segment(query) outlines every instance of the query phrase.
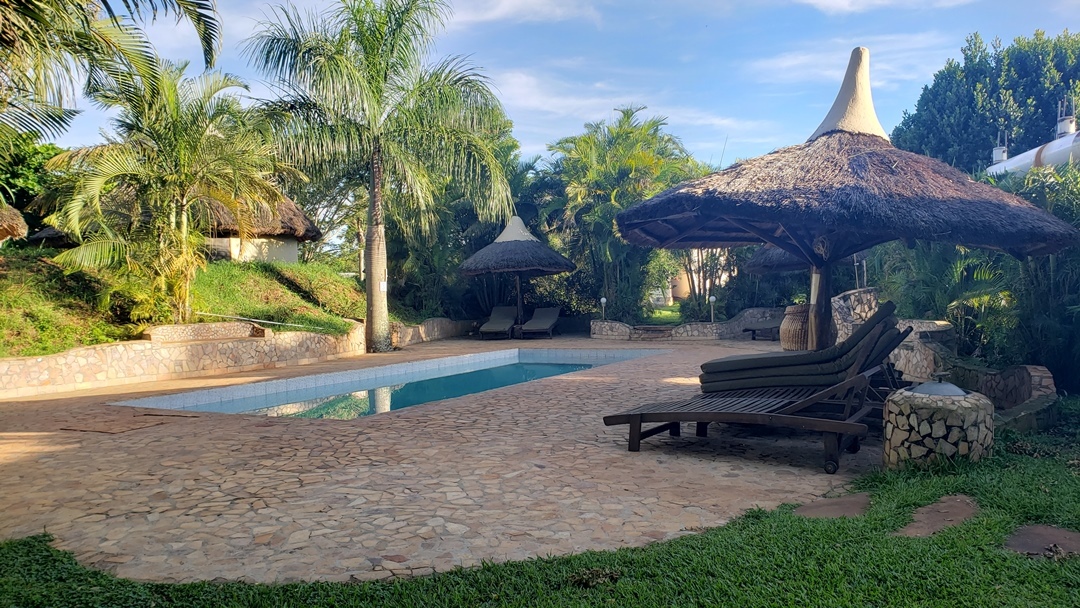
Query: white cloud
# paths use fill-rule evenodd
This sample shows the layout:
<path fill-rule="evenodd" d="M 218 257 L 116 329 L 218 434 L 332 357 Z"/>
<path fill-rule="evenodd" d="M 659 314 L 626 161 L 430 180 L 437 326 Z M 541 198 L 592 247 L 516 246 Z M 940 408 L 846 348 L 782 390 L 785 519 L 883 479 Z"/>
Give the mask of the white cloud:
<path fill-rule="evenodd" d="M 921 9 L 930 8 L 948 8 L 970 3 L 976 0 L 793 0 L 797 3 L 809 5 L 823 12 L 831 14 L 853 13 L 862 12 L 883 8 Z"/>
<path fill-rule="evenodd" d="M 453 16 L 451 20 L 451 27 L 456 25 L 498 21 L 523 22 L 551 22 L 582 18 L 597 23 L 602 19 L 599 12 L 588 0 L 457 0 L 453 5 Z"/>
<path fill-rule="evenodd" d="M 748 68 L 751 77 L 759 82 L 780 84 L 838 82 L 842 80 L 851 50 L 857 46 L 865 46 L 871 50 L 871 79 L 874 87 L 891 88 L 904 81 L 925 81 L 943 65 L 946 58 L 955 53 L 956 39 L 935 32 L 870 36 L 861 38 L 838 38 L 822 41 L 810 41 L 804 50 L 797 50 L 750 62 Z"/>

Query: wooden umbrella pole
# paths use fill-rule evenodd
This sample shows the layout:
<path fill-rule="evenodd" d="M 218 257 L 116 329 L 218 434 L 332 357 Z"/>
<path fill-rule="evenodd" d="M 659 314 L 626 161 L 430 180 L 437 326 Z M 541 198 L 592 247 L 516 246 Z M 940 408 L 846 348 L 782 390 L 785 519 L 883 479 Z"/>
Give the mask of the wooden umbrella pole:
<path fill-rule="evenodd" d="M 515 273 L 515 279 L 517 299 L 517 324 L 521 324 L 524 322 L 523 307 L 523 302 L 521 288 L 521 277 L 520 273 Z"/>
<path fill-rule="evenodd" d="M 827 263 L 821 266 L 812 266 L 808 324 L 808 349 L 813 350 L 822 350 L 830 346 L 829 342 L 831 321 L 831 279 L 832 269 L 830 264 Z"/>

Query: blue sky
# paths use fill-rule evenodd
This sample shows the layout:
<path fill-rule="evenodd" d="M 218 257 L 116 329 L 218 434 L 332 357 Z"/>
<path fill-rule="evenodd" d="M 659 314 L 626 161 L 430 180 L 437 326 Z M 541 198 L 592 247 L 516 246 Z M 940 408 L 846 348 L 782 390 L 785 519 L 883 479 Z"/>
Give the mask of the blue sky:
<path fill-rule="evenodd" d="M 646 106 L 645 114 L 667 116 L 669 128 L 700 161 L 723 165 L 803 141 L 812 133 L 831 105 L 853 46 L 869 47 L 875 104 L 882 124 L 890 132 L 948 58 L 957 58 L 968 34 L 978 31 L 986 41 L 1032 35 L 1037 28 L 1055 35 L 1079 22 L 1080 0 L 453 0 L 454 14 L 436 42 L 435 56 L 466 55 L 489 76 L 513 123 L 525 155 L 545 154 L 548 143 L 580 132 L 586 122 L 609 119 L 616 107 L 632 104 Z M 244 77 L 252 86 L 252 96 L 270 94 L 240 54 L 241 41 L 252 33 L 269 4 L 263 0 L 218 0 L 225 33 L 218 68 Z M 191 60 L 193 69 L 201 69 L 201 55 L 190 26 L 165 19 L 145 28 L 161 56 Z M 58 143 L 68 146 L 96 143 L 108 117 L 82 102 L 85 113 Z M 299 5 L 317 8 L 333 5 L 332 0 L 300 0 Z"/>

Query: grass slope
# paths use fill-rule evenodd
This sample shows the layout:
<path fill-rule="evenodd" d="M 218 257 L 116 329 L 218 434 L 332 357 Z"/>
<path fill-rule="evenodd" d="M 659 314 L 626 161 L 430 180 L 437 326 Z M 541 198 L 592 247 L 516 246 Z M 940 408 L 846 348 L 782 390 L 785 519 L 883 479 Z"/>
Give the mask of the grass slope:
<path fill-rule="evenodd" d="M 350 325 L 343 317 L 362 318 L 365 304 L 364 295 L 353 280 L 340 277 L 325 267 L 310 268 L 301 264 L 283 264 L 215 262 L 198 274 L 193 290 L 194 307 L 196 311 L 220 315 L 234 316 L 300 325 L 305 327 L 290 327 L 270 326 L 276 331 L 305 330 L 341 334 L 347 332 Z M 198 316 L 198 321 L 218 321 L 225 320 L 207 316 Z"/>
<path fill-rule="evenodd" d="M 790 505 L 774 511 L 754 510 L 722 527 L 647 547 L 494 565 L 402 581 L 355 584 L 252 585 L 240 583 L 152 584 L 131 582 L 80 567 L 70 554 L 52 549 L 44 535 L 0 543 L 0 606 L 400 606 L 405 607 L 590 606 L 798 606 L 802 608 L 849 606 L 1080 606 L 1080 557 L 1057 560 L 1028 558 L 1002 549 L 1006 536 L 1019 525 L 1042 522 L 1080 530 L 1080 399 L 1065 405 L 1065 422 L 1053 432 L 1029 437 L 1000 436 L 998 456 L 977 465 L 948 466 L 931 472 L 880 473 L 863 478 L 855 486 L 872 494 L 872 507 L 864 517 L 836 520 L 805 519 L 792 515 Z M 973 495 L 981 507 L 978 517 L 926 539 L 894 537 L 890 534 L 910 521 L 913 510 L 954 492 Z"/>
<path fill-rule="evenodd" d="M 58 251 L 45 249 L 4 248 L 0 253 L 0 357 L 39 356 L 61 352 L 73 348 L 132 338 L 138 329 L 119 311 L 100 310 L 96 304 L 103 285 L 101 280 L 83 272 L 67 274 L 50 260 Z M 354 279 L 340 276 L 329 267 L 320 264 L 246 263 L 214 262 L 198 274 L 193 290 L 194 310 L 218 315 L 237 316 L 299 325 L 304 327 L 270 326 L 276 331 L 315 331 L 334 334 L 345 334 L 352 324 L 346 319 L 363 319 L 365 312 L 365 294 Z M 197 321 L 206 322 L 226 320 L 209 316 L 198 316 Z M 391 313 L 391 321 L 397 321 L 401 315 Z"/>
<path fill-rule="evenodd" d="M 52 250 L 3 248 L 0 252 L 0 357 L 39 356 L 63 351 L 71 348 L 118 340 L 129 336 L 131 330 L 106 311 L 97 310 L 96 301 L 102 285 L 96 278 L 81 272 L 68 275 L 48 259 L 58 252 Z"/>

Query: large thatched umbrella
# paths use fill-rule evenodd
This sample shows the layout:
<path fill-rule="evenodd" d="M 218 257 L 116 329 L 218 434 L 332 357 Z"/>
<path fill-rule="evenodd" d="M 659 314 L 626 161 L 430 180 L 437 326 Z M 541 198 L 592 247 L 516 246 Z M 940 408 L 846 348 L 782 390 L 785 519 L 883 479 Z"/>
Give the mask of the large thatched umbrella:
<path fill-rule="evenodd" d="M 9 238 L 24 238 L 27 234 L 28 228 L 20 212 L 14 208 L 0 201 L 0 244 Z"/>
<path fill-rule="evenodd" d="M 529 232 L 520 217 L 514 215 L 495 241 L 474 254 L 461 264 L 460 271 L 467 276 L 491 273 L 514 273 L 517 298 L 517 318 L 519 323 L 524 321 L 521 287 L 521 277 L 541 276 L 573 271 L 577 267 L 572 262 L 540 241 Z"/>
<path fill-rule="evenodd" d="M 812 348 L 824 349 L 829 321 L 829 281 L 831 265 L 842 258 L 881 243 L 899 239 L 911 244 L 918 238 L 1003 250 L 1017 256 L 1051 253 L 1078 240 L 1075 228 L 1016 196 L 971 180 L 969 176 L 939 161 L 893 148 L 876 116 L 871 97 L 867 48 L 854 49 L 844 81 L 829 114 L 806 143 L 785 148 L 735 165 L 723 171 L 679 185 L 617 215 L 620 232 L 629 242 L 644 246 L 672 248 L 731 246 L 767 242 L 787 251 L 812 268 L 810 305 L 809 340 Z"/>

